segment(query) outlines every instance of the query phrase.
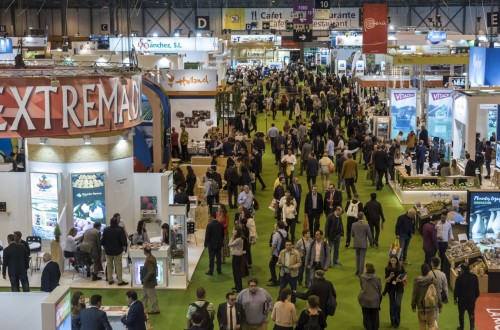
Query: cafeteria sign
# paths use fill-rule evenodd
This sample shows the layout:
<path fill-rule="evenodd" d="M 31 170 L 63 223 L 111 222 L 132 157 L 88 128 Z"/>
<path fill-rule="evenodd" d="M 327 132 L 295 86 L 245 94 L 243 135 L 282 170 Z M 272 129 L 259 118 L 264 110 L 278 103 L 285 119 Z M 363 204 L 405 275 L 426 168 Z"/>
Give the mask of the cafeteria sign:
<path fill-rule="evenodd" d="M 426 38 L 430 43 L 434 45 L 438 44 L 447 40 L 447 35 L 445 31 L 429 31 Z"/>
<path fill-rule="evenodd" d="M 77 135 L 110 131 L 128 128 L 137 125 L 141 122 L 141 75 L 117 77 L 103 76 L 81 77 L 53 77 L 19 78 L 5 78 L 0 84 L 0 135 L 5 138 L 26 137 L 45 137 L 67 135 Z"/>

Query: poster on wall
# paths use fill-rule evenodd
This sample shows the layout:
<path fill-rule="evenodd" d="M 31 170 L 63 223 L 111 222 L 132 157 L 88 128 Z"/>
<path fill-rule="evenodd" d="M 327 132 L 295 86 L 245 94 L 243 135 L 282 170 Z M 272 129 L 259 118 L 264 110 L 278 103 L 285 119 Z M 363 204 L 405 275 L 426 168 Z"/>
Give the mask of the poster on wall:
<path fill-rule="evenodd" d="M 403 133 L 404 138 L 412 131 L 416 132 L 416 114 L 417 94 L 417 90 L 413 89 L 391 89 L 391 96 L 390 111 L 392 127 L 391 132 L 391 138 L 395 138 L 401 130 Z"/>
<path fill-rule="evenodd" d="M 448 89 L 429 89 L 428 96 L 428 129 L 430 137 L 438 137 L 448 143 L 453 140 L 452 131 L 452 105 L 453 107 L 452 91 Z"/>
<path fill-rule="evenodd" d="M 54 238 L 54 229 L 57 224 L 59 211 L 58 208 L 58 174 L 50 173 L 30 173 L 30 179 L 31 201 L 33 235 L 41 237 L 42 239 L 53 240 Z"/>
<path fill-rule="evenodd" d="M 363 54 L 385 54 L 387 53 L 388 13 L 388 4 L 363 4 L 363 14 L 364 12 L 363 21 Z"/>
<path fill-rule="evenodd" d="M 467 213 L 469 218 L 468 220 L 469 226 L 469 238 L 473 239 L 475 242 L 479 242 L 489 238 L 496 239 L 500 232 L 500 212 L 496 211 L 500 208 L 500 192 L 490 191 L 468 191 L 468 205 L 469 209 Z"/>
<path fill-rule="evenodd" d="M 73 212 L 74 226 L 78 231 L 78 235 L 87 229 L 92 227 L 95 222 L 106 223 L 105 189 L 105 173 L 75 173 L 71 175 L 71 179 L 73 199 Z"/>
<path fill-rule="evenodd" d="M 202 140 L 205 133 L 216 124 L 217 118 L 215 110 L 215 98 L 210 97 L 208 98 L 171 98 L 171 124 L 180 135 L 181 129 L 181 125 L 184 125 L 189 135 L 189 140 L 200 141 Z M 181 112 L 182 116 L 178 116 Z"/>
<path fill-rule="evenodd" d="M 491 109 L 488 109 L 488 136 L 485 138 L 489 139 L 492 135 L 494 132 L 496 135 L 497 130 L 498 116 L 498 107 L 497 105 L 493 105 Z"/>
<path fill-rule="evenodd" d="M 157 210 L 157 197 L 155 196 L 141 196 L 140 199 L 140 210 L 142 211 L 146 211 Z"/>

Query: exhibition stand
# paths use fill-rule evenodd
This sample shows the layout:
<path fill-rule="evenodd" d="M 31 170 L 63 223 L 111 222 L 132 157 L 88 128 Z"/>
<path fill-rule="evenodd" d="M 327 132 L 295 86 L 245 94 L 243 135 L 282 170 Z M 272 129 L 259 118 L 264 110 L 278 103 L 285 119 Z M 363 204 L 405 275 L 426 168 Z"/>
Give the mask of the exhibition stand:
<path fill-rule="evenodd" d="M 170 263 L 170 247 L 165 245 L 153 244 L 151 246 L 151 253 L 156 258 L 157 266 L 157 288 L 167 288 L 169 283 L 168 280 L 168 271 Z M 146 257 L 142 246 L 132 246 L 129 252 L 129 256 L 132 260 L 131 279 L 131 286 L 138 288 L 142 287 L 141 279 L 140 276 L 141 270 L 144 266 Z"/>
<path fill-rule="evenodd" d="M 404 167 L 395 167 L 395 178 L 394 191 L 402 204 L 430 203 L 436 200 L 451 199 L 456 196 L 463 200 L 467 199 L 467 189 L 477 187 L 478 181 L 476 177 L 456 176 L 451 176 L 445 177 L 430 175 L 424 175 L 408 176 Z M 424 164 L 424 172 L 429 168 L 428 163 L 426 167 Z"/>

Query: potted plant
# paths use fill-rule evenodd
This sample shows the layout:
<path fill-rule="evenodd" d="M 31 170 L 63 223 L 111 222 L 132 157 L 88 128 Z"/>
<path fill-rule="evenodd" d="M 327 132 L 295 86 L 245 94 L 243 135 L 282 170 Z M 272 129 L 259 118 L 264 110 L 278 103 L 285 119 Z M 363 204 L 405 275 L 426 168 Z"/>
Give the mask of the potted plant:
<path fill-rule="evenodd" d="M 60 241 L 61 231 L 60 226 L 59 228 L 59 224 L 56 224 L 55 229 L 54 227 L 54 231 L 55 241 L 58 242 Z"/>

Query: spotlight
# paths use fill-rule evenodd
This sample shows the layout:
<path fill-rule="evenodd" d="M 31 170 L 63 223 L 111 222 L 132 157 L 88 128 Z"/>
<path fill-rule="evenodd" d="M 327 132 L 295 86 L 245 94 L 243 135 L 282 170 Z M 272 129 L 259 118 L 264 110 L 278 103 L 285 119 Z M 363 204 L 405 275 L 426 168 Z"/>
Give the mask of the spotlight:
<path fill-rule="evenodd" d="M 51 87 L 60 87 L 60 81 L 56 78 L 52 78 L 51 81 Z"/>
<path fill-rule="evenodd" d="M 153 33 L 152 37 L 153 36 L 154 37 L 158 37 L 158 34 L 157 33 Z"/>
<path fill-rule="evenodd" d="M 174 37 L 180 37 L 182 30 L 183 29 L 174 29 Z"/>
<path fill-rule="evenodd" d="M 119 80 L 121 85 L 125 86 L 126 84 L 127 86 L 127 80 L 124 76 L 120 76 Z"/>
<path fill-rule="evenodd" d="M 84 145 L 90 145 L 92 144 L 91 139 L 92 138 L 88 135 L 84 135 L 83 139 L 84 143 Z"/>
<path fill-rule="evenodd" d="M 129 131 L 127 130 L 125 130 L 121 136 L 121 140 L 126 141 L 130 140 L 129 139 Z"/>
<path fill-rule="evenodd" d="M 196 37 L 201 37 L 202 35 L 200 31 L 197 31 L 196 33 Z"/>
<path fill-rule="evenodd" d="M 46 145 L 48 140 L 48 138 L 42 137 L 41 136 L 39 143 L 41 145 Z"/>

